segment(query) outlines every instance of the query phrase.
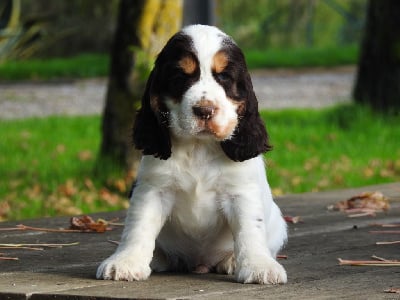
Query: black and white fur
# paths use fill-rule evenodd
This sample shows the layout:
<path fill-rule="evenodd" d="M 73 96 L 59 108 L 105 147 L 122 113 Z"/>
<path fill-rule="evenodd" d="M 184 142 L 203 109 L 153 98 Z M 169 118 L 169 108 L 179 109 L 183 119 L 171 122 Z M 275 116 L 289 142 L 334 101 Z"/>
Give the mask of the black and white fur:
<path fill-rule="evenodd" d="M 159 55 L 148 81 L 140 110 L 136 119 L 133 135 L 135 146 L 144 153 L 139 170 L 136 185 L 132 195 L 121 243 L 113 255 L 102 262 L 97 271 L 97 278 L 132 281 L 147 279 L 152 271 L 188 271 L 202 273 L 213 271 L 219 273 L 234 274 L 237 282 L 268 284 L 286 283 L 287 279 L 286 271 L 276 260 L 276 255 L 287 239 L 286 225 L 280 210 L 273 200 L 266 176 L 262 153 L 270 149 L 267 133 L 258 112 L 258 105 L 242 52 L 230 37 L 214 27 L 202 25 L 193 25 L 183 29 L 171 38 Z"/>

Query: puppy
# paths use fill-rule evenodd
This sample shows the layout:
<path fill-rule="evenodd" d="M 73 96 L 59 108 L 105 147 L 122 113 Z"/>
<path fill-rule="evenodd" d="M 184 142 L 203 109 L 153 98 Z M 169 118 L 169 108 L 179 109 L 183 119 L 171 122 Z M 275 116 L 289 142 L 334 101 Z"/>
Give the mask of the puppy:
<path fill-rule="evenodd" d="M 97 278 L 130 281 L 147 279 L 152 271 L 186 271 L 200 273 L 214 272 L 234 275 L 237 282 L 248 283 L 271 284 L 285 283 L 288 279 L 285 270 L 276 260 L 276 255 L 287 239 L 286 224 L 278 207 L 273 201 L 269 185 L 266 178 L 262 153 L 270 149 L 266 130 L 258 112 L 258 104 L 242 52 L 232 39 L 215 27 L 200 25 L 193 25 L 185 28 L 170 39 L 159 55 L 148 80 L 140 109 L 134 127 L 133 137 L 136 148 L 142 150 L 143 155 L 126 220 L 121 243 L 113 255 L 104 261 L 97 270 Z"/>

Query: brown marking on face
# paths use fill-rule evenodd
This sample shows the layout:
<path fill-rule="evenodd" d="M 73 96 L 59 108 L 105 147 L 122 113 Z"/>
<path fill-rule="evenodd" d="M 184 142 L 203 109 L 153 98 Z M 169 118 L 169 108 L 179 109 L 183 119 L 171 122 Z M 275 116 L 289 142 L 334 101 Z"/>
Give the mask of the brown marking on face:
<path fill-rule="evenodd" d="M 217 139 L 221 141 L 226 139 L 230 137 L 237 125 L 238 121 L 235 119 L 230 121 L 227 125 L 223 126 L 219 126 L 212 121 L 210 121 L 206 123 L 206 127 Z"/>
<path fill-rule="evenodd" d="M 189 56 L 185 56 L 179 60 L 178 64 L 185 74 L 193 74 L 195 71 L 197 67 L 197 64 L 193 57 Z"/>
<path fill-rule="evenodd" d="M 225 68 L 228 64 L 228 56 L 225 51 L 218 51 L 214 56 L 213 61 L 212 70 L 217 73 L 221 73 Z"/>

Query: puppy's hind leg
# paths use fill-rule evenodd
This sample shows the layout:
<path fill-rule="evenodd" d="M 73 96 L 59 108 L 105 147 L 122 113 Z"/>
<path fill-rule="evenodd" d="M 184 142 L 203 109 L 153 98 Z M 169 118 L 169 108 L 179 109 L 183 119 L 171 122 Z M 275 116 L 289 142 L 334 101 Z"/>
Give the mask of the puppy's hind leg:
<path fill-rule="evenodd" d="M 236 263 L 233 251 L 225 256 L 225 258 L 218 263 L 215 268 L 216 273 L 221 274 L 226 274 L 230 275 L 234 274 L 236 267 Z"/>

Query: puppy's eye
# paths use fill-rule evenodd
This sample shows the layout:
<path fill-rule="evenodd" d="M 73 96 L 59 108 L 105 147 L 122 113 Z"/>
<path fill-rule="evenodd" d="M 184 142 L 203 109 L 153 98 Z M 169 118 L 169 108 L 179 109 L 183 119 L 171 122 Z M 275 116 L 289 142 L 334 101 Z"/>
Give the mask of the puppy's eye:
<path fill-rule="evenodd" d="M 215 76 L 218 81 L 223 82 L 228 82 L 232 80 L 232 78 L 229 73 L 225 72 L 221 72 L 219 73 L 215 73 Z"/>

